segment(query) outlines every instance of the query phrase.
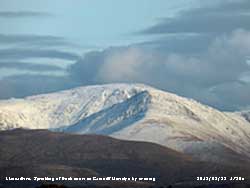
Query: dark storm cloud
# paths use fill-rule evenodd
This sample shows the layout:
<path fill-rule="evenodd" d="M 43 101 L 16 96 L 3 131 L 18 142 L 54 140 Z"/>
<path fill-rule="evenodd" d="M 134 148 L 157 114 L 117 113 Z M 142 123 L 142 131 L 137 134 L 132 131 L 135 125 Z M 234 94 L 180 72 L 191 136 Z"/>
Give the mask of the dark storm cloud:
<path fill-rule="evenodd" d="M 24 18 L 39 17 L 50 17 L 53 16 L 49 13 L 45 12 L 29 11 L 0 11 L 0 18 Z"/>
<path fill-rule="evenodd" d="M 50 49 L 52 50 L 36 49 L 21 49 L 11 48 L 9 49 L 0 49 L 0 60 L 19 60 L 31 58 L 48 58 L 53 59 L 55 58 L 60 59 L 71 60 L 75 60 L 79 59 L 79 56 L 73 53 L 56 50 Z"/>
<path fill-rule="evenodd" d="M 44 47 L 59 46 L 74 46 L 74 45 L 67 41 L 62 37 L 51 36 L 41 35 L 12 35 L 0 34 L 0 45 L 17 45 L 36 46 Z"/>
<path fill-rule="evenodd" d="M 12 68 L 22 70 L 39 71 L 41 72 L 46 71 L 44 72 L 49 71 L 58 71 L 63 70 L 63 69 L 57 66 L 52 65 L 40 64 L 29 63 L 17 62 L 1 62 L 0 60 L 0 69 L 3 68 Z"/>
<path fill-rule="evenodd" d="M 159 23 L 142 31 L 141 34 L 160 34 L 183 33 L 213 33 L 211 34 L 220 33 L 227 33 L 232 31 L 236 28 L 240 28 L 248 30 L 250 27 L 249 21 L 250 19 L 250 1 L 246 0 L 239 0 L 235 1 L 219 1 L 222 2 L 218 5 L 215 5 L 208 7 L 197 8 L 186 11 L 182 11 L 178 16 L 170 18 L 165 18 Z"/>

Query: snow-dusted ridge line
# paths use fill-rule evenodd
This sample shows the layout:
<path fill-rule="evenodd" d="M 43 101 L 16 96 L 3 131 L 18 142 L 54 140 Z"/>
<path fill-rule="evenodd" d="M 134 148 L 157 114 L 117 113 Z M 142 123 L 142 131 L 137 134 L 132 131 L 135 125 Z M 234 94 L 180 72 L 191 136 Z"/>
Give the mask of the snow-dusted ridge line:
<path fill-rule="evenodd" d="M 58 131 L 74 133 L 79 134 L 89 133 L 102 134 L 111 134 L 132 124 L 138 121 L 144 117 L 151 99 L 151 97 L 147 91 L 141 91 L 130 98 L 123 102 L 118 103 L 106 109 L 104 109 L 87 117 L 84 119 L 73 125 L 64 127 L 62 128 L 54 129 L 54 131 Z"/>
<path fill-rule="evenodd" d="M 208 106 L 202 104 L 196 101 L 182 97 L 141 84 L 108 84 L 106 85 L 86 86 L 58 92 L 28 97 L 21 99 L 16 99 L 0 101 L 0 128 L 1 130 L 23 127 L 34 129 L 50 129 L 56 131 L 61 131 L 79 134 L 93 133 L 109 135 L 120 139 L 146 141 L 157 143 L 186 153 L 190 153 L 203 159 L 211 157 L 217 160 L 223 156 L 225 152 L 236 153 L 242 156 L 250 158 L 250 123 L 240 115 L 235 113 L 225 113 Z M 210 156 L 205 152 L 210 151 L 224 151 L 216 156 Z"/>
<path fill-rule="evenodd" d="M 24 98 L 25 99 L 15 99 L 0 101 L 0 129 L 5 129 L 5 127 L 12 128 L 24 127 L 33 128 L 53 128 L 75 124 L 82 119 L 101 110 L 109 107 L 117 103 L 122 102 L 139 92 L 145 90 L 146 86 L 138 84 L 134 85 L 130 84 L 107 84 L 109 85 L 104 85 L 80 87 L 69 90 L 62 91 L 54 93 L 38 95 Z M 12 116 L 13 122 L 11 119 Z"/>

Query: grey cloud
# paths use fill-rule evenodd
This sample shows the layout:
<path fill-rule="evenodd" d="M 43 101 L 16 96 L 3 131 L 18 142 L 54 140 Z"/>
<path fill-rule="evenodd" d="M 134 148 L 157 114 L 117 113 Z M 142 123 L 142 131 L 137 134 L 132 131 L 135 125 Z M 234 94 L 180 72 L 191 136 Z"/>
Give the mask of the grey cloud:
<path fill-rule="evenodd" d="M 17 75 L 15 76 L 5 77 L 4 79 L 0 80 L 0 88 L 5 88 L 0 90 L 0 99 L 8 99 L 13 97 L 18 98 L 20 98 L 28 96 L 37 94 L 54 92 L 59 90 L 68 89 L 77 86 L 79 86 L 67 77 L 46 76 L 34 75 Z"/>
<path fill-rule="evenodd" d="M 0 11 L 0 18 L 23 18 L 40 17 L 50 17 L 53 15 L 51 14 L 46 12 L 30 11 Z"/>
<path fill-rule="evenodd" d="M 0 34 L 0 44 L 3 45 L 17 45 L 36 46 L 44 47 L 59 46 L 74 46 L 73 44 L 69 42 L 64 38 L 62 37 L 37 35 L 12 35 Z"/>
<path fill-rule="evenodd" d="M 73 79 L 84 84 L 108 83 L 117 82 L 142 82 L 184 96 L 193 98 L 210 105 L 221 109 L 234 110 L 241 104 L 249 105 L 250 102 L 246 101 L 246 97 L 241 97 L 242 93 L 250 93 L 250 87 L 237 87 L 236 83 L 240 83 L 240 78 L 242 74 L 250 71 L 250 66 L 246 64 L 246 59 L 250 52 L 250 33 L 243 30 L 236 30 L 230 34 L 222 35 L 213 39 L 206 48 L 207 49 L 195 55 L 191 54 L 176 53 L 170 53 L 167 51 L 158 51 L 145 44 L 142 46 L 138 45 L 126 47 L 110 48 L 100 52 L 93 52 L 88 54 L 81 60 L 71 66 L 69 70 Z M 230 84 L 232 91 L 237 88 L 237 95 L 234 95 L 235 100 L 228 102 L 231 94 L 230 89 Z M 219 89 L 227 86 L 227 90 Z"/>
<path fill-rule="evenodd" d="M 210 100 L 212 97 L 210 96 L 213 96 L 215 100 L 211 102 L 216 103 L 216 106 L 226 110 L 235 109 L 241 109 L 247 107 L 248 107 L 250 99 L 250 94 L 249 96 L 250 90 L 250 83 L 246 83 L 238 81 L 239 82 L 234 81 L 236 82 L 231 82 L 218 85 L 214 86 L 210 91 L 211 91 L 209 94 Z M 220 99 L 223 97 L 223 100 Z"/>
<path fill-rule="evenodd" d="M 96 80 L 96 73 L 100 66 L 100 65 L 104 63 L 104 60 L 106 56 L 108 56 L 109 51 L 100 52 L 96 51 L 95 53 L 95 51 L 87 53 L 83 59 L 79 59 L 76 63 L 69 67 L 69 70 L 68 70 L 71 74 L 72 79 L 82 83 L 83 84 L 91 84 L 102 83 L 102 81 L 100 81 Z"/>
<path fill-rule="evenodd" d="M 196 11 L 194 11 L 198 14 L 206 13 L 215 13 L 219 14 L 230 13 L 239 13 L 241 14 L 248 13 L 248 12 L 250 8 L 250 2 L 247 0 L 216 0 L 213 2 L 218 2 L 209 6 L 204 7 L 200 9 L 196 8 Z"/>
<path fill-rule="evenodd" d="M 79 59 L 79 56 L 73 53 L 69 52 L 60 51 L 51 49 L 52 50 L 36 49 L 25 49 L 15 48 L 12 48 L 8 49 L 0 49 L 0 58 L 2 61 L 5 60 L 20 60 L 32 58 L 51 58 L 51 59 L 55 58 L 69 60 L 75 60 Z"/>
<path fill-rule="evenodd" d="M 17 62 L 1 62 L 0 60 L 0 69 L 3 68 L 13 68 L 21 70 L 25 70 L 38 71 L 53 71 L 64 70 L 60 67 L 52 65 L 38 64 L 31 63 Z"/>
<path fill-rule="evenodd" d="M 198 34 L 200 35 L 185 35 L 177 34 L 179 35 L 170 36 L 158 37 L 160 38 L 149 41 L 139 43 L 134 45 L 135 46 L 140 48 L 153 50 L 157 52 L 166 54 L 167 53 L 176 53 L 189 54 L 193 54 L 193 55 L 201 53 L 207 49 L 207 47 L 216 36 L 214 35 Z"/>
<path fill-rule="evenodd" d="M 180 12 L 178 16 L 170 18 L 165 18 L 159 23 L 140 32 L 142 34 L 160 34 L 183 33 L 227 33 L 232 31 L 237 28 L 250 29 L 250 23 L 249 25 L 250 15 L 249 13 L 250 9 L 250 1 L 246 0 L 241 0 L 237 1 L 220 1 L 221 3 L 210 7 L 196 8 L 185 11 Z"/>

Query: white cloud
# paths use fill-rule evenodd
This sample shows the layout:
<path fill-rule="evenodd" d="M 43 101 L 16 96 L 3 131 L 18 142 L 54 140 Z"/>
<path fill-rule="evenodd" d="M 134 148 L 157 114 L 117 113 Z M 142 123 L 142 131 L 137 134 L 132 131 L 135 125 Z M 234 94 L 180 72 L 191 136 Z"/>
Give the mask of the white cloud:
<path fill-rule="evenodd" d="M 105 80 L 106 82 L 115 81 L 122 81 L 126 80 L 128 81 L 136 79 L 140 77 L 140 70 L 143 65 L 145 65 L 144 63 L 146 59 L 146 54 L 145 56 L 144 52 L 139 49 L 131 47 L 124 51 L 119 51 L 110 55 L 110 56 L 106 57 L 106 58 L 100 68 L 97 76 L 101 79 Z"/>
<path fill-rule="evenodd" d="M 230 95 L 230 84 L 234 85 L 231 89 L 235 89 L 235 83 L 242 80 L 243 76 L 249 72 L 250 68 L 247 63 L 247 59 L 250 55 L 250 32 L 242 30 L 237 30 L 229 34 L 216 37 L 210 44 L 205 51 L 197 55 L 184 55 L 181 53 L 168 53 L 163 51 L 157 52 L 153 50 L 133 46 L 121 48 L 111 48 L 95 54 L 94 58 L 89 58 L 85 61 L 77 63 L 89 66 L 93 65 L 96 72 L 92 72 L 93 79 L 103 83 L 112 82 L 141 82 L 152 85 L 156 87 L 168 90 L 188 97 L 192 97 L 209 104 L 223 108 L 223 99 L 224 95 Z M 222 89 L 226 83 L 227 89 L 224 94 Z M 237 86 L 239 94 L 242 88 Z M 232 104 L 230 108 L 235 108 L 236 104 Z M 235 95 L 236 98 L 242 95 Z M 213 88 L 213 93 L 211 93 L 211 88 Z M 221 91 L 217 94 L 216 90 Z M 239 102 L 239 99 L 233 101 Z M 221 104 L 217 104 L 219 100 Z"/>

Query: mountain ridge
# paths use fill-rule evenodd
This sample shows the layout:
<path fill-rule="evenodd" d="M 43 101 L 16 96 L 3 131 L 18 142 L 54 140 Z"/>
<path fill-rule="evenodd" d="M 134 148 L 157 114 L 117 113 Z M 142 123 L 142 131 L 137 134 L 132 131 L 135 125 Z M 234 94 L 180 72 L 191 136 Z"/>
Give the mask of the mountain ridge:
<path fill-rule="evenodd" d="M 29 97 L 24 99 L 0 101 L 0 128 L 5 129 L 23 127 L 34 129 L 40 128 L 72 133 L 79 134 L 102 134 L 125 140 L 132 140 L 152 142 L 174 149 L 181 152 L 190 154 L 202 160 L 223 161 L 223 157 L 231 153 L 250 159 L 250 123 L 238 114 L 221 112 L 211 107 L 202 104 L 194 100 L 182 97 L 141 84 L 109 84 L 107 85 L 87 86 L 59 92 Z"/>

